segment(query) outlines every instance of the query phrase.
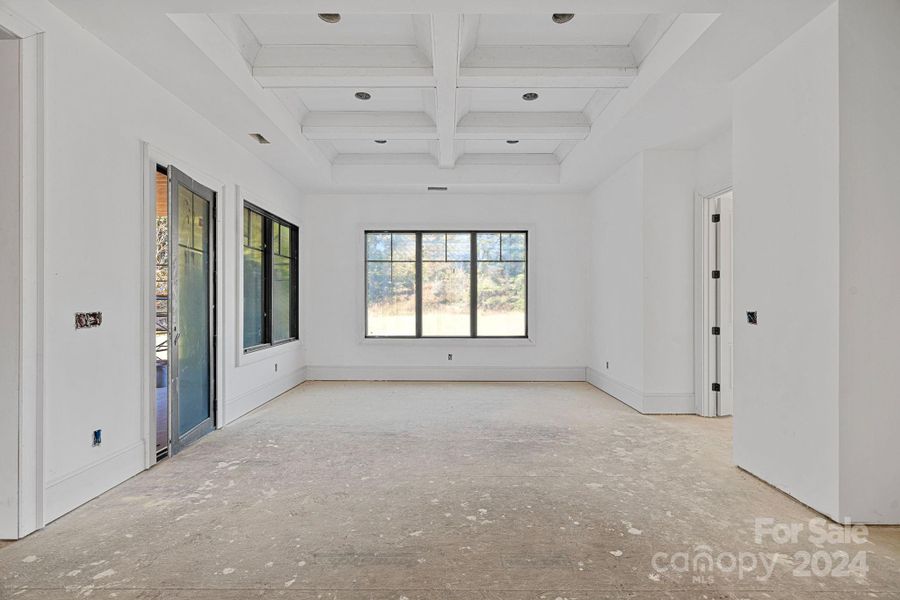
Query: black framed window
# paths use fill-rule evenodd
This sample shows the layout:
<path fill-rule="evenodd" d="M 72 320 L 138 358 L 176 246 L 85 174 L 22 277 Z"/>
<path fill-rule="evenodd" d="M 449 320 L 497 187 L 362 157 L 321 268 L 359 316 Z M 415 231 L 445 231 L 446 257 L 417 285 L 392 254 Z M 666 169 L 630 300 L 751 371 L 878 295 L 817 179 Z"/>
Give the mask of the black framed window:
<path fill-rule="evenodd" d="M 244 203 L 243 215 L 243 345 L 245 353 L 251 351 L 298 339 L 298 228 L 291 224 L 249 203 Z"/>
<path fill-rule="evenodd" d="M 366 337 L 409 338 L 456 338 L 465 337 L 488 338 L 524 338 L 528 336 L 527 286 L 528 235 L 526 231 L 366 231 Z"/>

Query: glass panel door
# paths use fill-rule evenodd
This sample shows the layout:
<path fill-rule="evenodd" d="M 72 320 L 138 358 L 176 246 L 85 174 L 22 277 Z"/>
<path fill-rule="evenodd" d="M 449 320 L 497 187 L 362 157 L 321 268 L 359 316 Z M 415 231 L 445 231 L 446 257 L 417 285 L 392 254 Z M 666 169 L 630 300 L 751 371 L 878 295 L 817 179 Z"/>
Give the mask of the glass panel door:
<path fill-rule="evenodd" d="M 172 443 L 174 453 L 214 428 L 214 369 L 215 361 L 214 330 L 214 192 L 195 182 L 176 169 L 170 167 L 170 230 L 171 325 L 170 372 Z"/>

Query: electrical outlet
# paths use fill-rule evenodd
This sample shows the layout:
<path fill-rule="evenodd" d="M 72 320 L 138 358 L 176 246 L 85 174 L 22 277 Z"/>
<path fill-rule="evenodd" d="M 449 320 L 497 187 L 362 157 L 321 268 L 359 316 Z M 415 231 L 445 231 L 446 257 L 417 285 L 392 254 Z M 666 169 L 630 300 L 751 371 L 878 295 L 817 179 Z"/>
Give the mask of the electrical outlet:
<path fill-rule="evenodd" d="M 98 327 L 102 324 L 102 312 L 81 312 L 75 313 L 75 329 L 93 328 Z"/>
<path fill-rule="evenodd" d="M 277 374 L 278 371 L 278 363 L 275 363 L 274 365 L 274 369 Z"/>
<path fill-rule="evenodd" d="M 452 361 L 453 359 L 453 354 L 451 353 L 449 353 L 447 359 L 448 361 Z"/>
<path fill-rule="evenodd" d="M 609 361 L 606 361 L 606 368 L 608 371 L 609 367 Z"/>
<path fill-rule="evenodd" d="M 102 431 L 103 430 L 99 429 L 93 432 L 93 437 L 92 446 L 97 446 L 101 445 L 102 439 Z"/>

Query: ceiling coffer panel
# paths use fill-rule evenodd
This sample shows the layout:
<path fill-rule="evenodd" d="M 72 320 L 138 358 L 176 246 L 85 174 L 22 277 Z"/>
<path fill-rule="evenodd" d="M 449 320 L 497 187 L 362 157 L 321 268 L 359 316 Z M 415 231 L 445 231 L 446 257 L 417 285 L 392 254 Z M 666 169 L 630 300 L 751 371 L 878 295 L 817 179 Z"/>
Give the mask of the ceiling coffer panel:
<path fill-rule="evenodd" d="M 536 156 L 545 164 L 558 164 L 591 133 L 591 124 L 637 76 L 648 47 L 666 31 L 660 15 L 636 14 L 338 14 L 252 14 L 235 15 L 227 29 L 240 32 L 244 57 L 252 49 L 251 72 L 259 85 L 273 91 L 299 115 L 300 131 L 334 164 L 384 163 L 435 164 L 444 170 L 471 163 L 533 164 Z"/>

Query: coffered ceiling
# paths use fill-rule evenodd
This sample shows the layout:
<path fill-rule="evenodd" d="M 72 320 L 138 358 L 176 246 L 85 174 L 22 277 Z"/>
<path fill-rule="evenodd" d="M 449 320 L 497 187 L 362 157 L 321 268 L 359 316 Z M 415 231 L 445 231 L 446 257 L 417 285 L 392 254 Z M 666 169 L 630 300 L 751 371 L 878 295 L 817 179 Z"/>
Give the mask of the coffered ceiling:
<path fill-rule="evenodd" d="M 723 126 L 729 110 L 727 86 L 733 77 L 825 3 L 821 0 L 706 0 L 571 0 L 563 6 L 541 0 L 332 0 L 328 3 L 296 0 L 50 0 L 252 152 L 305 189 L 327 191 L 421 190 L 426 186 L 452 186 L 460 191 L 586 189 L 640 146 L 678 143 L 692 131 Z M 271 143 L 260 145 L 257 133 Z"/>
<path fill-rule="evenodd" d="M 566 13 L 500 14 L 430 13 L 399 14 L 339 13 L 253 13 L 208 14 L 241 56 L 250 75 L 260 87 L 279 98 L 297 118 L 300 131 L 332 166 L 358 167 L 390 166 L 393 174 L 405 165 L 431 170 L 439 181 L 441 171 L 472 166 L 493 167 L 520 177 L 522 166 L 550 180 L 558 179 L 559 166 L 575 146 L 589 136 L 592 124 L 623 89 L 627 89 L 639 74 L 641 67 L 679 15 L 667 13 L 583 14 Z M 338 171 L 355 178 L 373 170 Z"/>

